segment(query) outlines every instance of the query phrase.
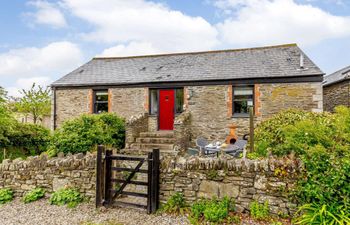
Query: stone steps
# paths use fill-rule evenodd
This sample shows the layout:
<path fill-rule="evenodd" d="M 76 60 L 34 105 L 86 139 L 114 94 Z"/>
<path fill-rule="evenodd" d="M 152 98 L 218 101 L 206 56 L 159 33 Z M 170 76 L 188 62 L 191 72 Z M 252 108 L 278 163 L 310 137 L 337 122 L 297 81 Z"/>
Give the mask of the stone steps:
<path fill-rule="evenodd" d="M 172 131 L 159 131 L 155 132 L 144 132 L 140 133 L 140 137 L 143 138 L 174 138 L 174 132 Z"/>
<path fill-rule="evenodd" d="M 174 144 L 175 140 L 175 138 L 171 138 L 157 137 L 149 138 L 151 137 L 141 137 L 136 139 L 136 143 L 144 143 L 161 144 Z"/>
<path fill-rule="evenodd" d="M 174 146 L 174 144 L 165 144 L 149 143 L 134 143 L 130 145 L 131 150 L 132 149 L 149 150 L 155 149 L 166 150 L 173 150 Z"/>

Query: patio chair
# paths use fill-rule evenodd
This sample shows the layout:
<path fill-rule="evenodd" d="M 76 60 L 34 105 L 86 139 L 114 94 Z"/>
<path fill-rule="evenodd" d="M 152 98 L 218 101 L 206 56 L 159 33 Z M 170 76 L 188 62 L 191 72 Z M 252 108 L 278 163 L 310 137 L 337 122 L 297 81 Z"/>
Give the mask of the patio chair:
<path fill-rule="evenodd" d="M 198 139 L 197 137 L 196 144 L 196 145 L 199 149 L 199 153 L 202 155 L 206 154 L 205 153 L 205 146 L 208 145 L 208 141 L 204 138 L 203 137 L 199 137 Z"/>

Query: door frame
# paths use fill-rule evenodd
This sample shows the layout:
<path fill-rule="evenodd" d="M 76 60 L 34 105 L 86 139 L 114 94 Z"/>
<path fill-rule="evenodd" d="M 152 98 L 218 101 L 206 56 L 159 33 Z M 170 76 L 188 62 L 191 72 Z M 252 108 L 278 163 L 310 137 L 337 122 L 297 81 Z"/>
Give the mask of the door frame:
<path fill-rule="evenodd" d="M 159 131 L 159 122 L 160 112 L 159 108 L 160 104 L 160 97 L 159 99 L 160 94 L 160 90 L 174 90 L 174 120 L 175 122 L 175 117 L 180 113 L 176 113 L 176 90 L 179 89 L 183 89 L 184 91 L 184 87 L 159 87 L 154 88 L 149 88 L 148 91 L 148 97 L 149 107 L 148 111 L 150 112 L 151 108 L 151 99 L 150 90 L 157 90 L 157 97 L 158 95 L 157 102 L 157 107 L 158 105 L 156 117 L 157 117 L 157 131 Z"/>

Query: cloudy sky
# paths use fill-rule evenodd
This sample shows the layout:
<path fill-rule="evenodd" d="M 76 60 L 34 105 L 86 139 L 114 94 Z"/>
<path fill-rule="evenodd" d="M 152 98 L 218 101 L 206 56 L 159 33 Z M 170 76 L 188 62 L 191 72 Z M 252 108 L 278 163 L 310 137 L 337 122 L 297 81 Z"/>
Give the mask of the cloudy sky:
<path fill-rule="evenodd" d="M 239 48 L 291 43 L 297 43 L 327 74 L 350 64 L 350 0 L 152 0 L 46 0 L 13 0 L 0 2 L 0 85 L 6 88 L 10 95 L 18 95 L 18 90 L 30 87 L 33 82 L 43 85 L 47 85 L 95 56 L 118 56 L 191 51 Z"/>

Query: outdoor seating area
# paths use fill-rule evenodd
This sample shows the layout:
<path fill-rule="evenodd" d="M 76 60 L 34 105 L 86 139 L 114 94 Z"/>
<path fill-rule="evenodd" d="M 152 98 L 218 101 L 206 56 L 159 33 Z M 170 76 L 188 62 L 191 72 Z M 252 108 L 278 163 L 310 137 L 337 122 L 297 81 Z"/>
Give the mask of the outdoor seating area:
<path fill-rule="evenodd" d="M 232 156 L 236 158 L 240 157 L 241 154 L 243 154 L 243 151 L 247 144 L 247 138 L 246 140 L 247 135 L 244 135 L 243 139 L 239 139 L 232 144 L 227 144 L 223 142 L 218 141 L 214 141 L 210 142 L 206 139 L 202 137 L 197 138 L 196 143 L 196 148 L 190 148 L 187 150 L 187 154 L 192 155 L 198 155 L 205 156 L 218 157 L 220 153 L 221 154 L 227 154 Z"/>

